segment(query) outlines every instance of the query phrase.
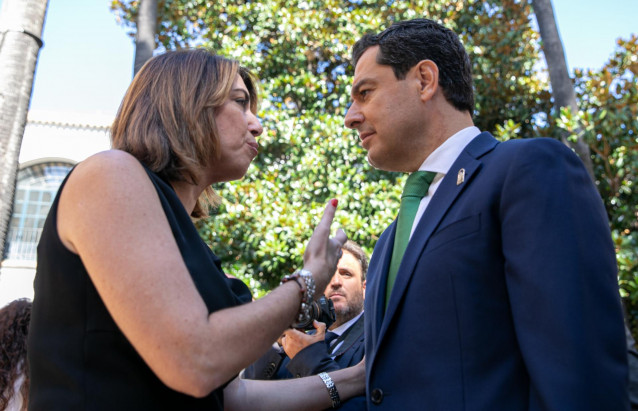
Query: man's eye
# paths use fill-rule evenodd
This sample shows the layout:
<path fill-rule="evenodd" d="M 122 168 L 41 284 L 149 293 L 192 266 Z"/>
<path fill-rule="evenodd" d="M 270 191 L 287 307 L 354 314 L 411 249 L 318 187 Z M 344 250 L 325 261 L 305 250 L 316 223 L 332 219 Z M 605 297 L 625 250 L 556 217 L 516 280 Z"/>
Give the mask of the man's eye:
<path fill-rule="evenodd" d="M 366 90 L 362 90 L 358 93 L 363 97 L 364 97 L 368 94 L 370 90 L 368 89 L 364 89 Z"/>

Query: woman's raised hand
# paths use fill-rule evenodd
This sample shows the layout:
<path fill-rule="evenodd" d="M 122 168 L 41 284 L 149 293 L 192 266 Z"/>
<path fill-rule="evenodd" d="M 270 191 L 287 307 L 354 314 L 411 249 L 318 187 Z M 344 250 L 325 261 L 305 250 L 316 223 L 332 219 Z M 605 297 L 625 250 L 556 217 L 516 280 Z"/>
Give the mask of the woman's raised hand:
<path fill-rule="evenodd" d="M 304 255 L 304 268 L 311 272 L 315 281 L 317 293 L 314 296 L 318 298 L 329 283 L 336 270 L 337 264 L 342 254 L 341 248 L 347 240 L 347 236 L 342 229 L 338 229 L 334 237 L 330 237 L 330 227 L 335 215 L 337 203 L 337 199 L 331 199 L 325 209 L 321 220 L 314 230 L 313 234 L 308 243 Z"/>

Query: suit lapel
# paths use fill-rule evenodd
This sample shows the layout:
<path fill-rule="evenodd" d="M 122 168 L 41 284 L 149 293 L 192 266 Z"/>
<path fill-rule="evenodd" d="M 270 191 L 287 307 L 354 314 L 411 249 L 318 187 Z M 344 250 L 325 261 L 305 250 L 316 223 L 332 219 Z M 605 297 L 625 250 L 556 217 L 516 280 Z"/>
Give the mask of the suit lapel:
<path fill-rule="evenodd" d="M 378 341 L 379 333 L 384 316 L 386 285 L 388 272 L 396 228 L 396 219 L 384 232 L 381 236 L 375 248 L 370 261 L 369 270 L 367 276 L 365 305 L 365 314 L 372 326 L 366 329 L 366 338 L 372 338 L 372 341 Z"/>
<path fill-rule="evenodd" d="M 335 357 L 339 357 L 343 355 L 358 341 L 364 331 L 364 314 L 362 314 L 359 319 L 344 332 L 343 336 L 342 343 L 338 350 L 331 354 Z M 352 353 L 349 355 L 352 356 Z M 337 342 L 335 345 L 339 343 Z"/>
<path fill-rule="evenodd" d="M 418 224 L 409 242 L 398 272 L 393 291 L 385 315 L 381 312 L 381 325 L 377 341 L 381 341 L 405 293 L 417 263 L 431 236 L 449 209 L 468 184 L 472 182 L 473 178 L 480 168 L 482 163 L 478 158 L 493 148 L 498 142 L 488 133 L 482 133 L 469 143 L 450 168 L 431 200 L 424 214 Z M 387 276 L 387 266 L 385 266 L 385 275 L 376 277 L 383 279 L 383 294 L 377 294 L 376 304 L 383 310 L 383 300 L 381 300 L 385 294 L 385 280 Z M 384 256 L 388 260 L 392 253 L 392 249 L 387 250 L 387 245 L 394 241 L 387 241 Z M 459 172 L 464 168 L 464 178 L 461 183 L 457 184 Z"/>

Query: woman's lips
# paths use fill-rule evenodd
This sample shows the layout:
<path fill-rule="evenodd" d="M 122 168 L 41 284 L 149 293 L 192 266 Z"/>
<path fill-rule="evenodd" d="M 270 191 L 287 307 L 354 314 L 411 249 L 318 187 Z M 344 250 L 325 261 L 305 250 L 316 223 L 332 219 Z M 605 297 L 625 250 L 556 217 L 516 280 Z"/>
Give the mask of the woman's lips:
<path fill-rule="evenodd" d="M 259 144 L 255 142 L 248 142 L 250 143 L 246 143 L 253 149 L 255 157 L 258 154 L 259 150 Z"/>

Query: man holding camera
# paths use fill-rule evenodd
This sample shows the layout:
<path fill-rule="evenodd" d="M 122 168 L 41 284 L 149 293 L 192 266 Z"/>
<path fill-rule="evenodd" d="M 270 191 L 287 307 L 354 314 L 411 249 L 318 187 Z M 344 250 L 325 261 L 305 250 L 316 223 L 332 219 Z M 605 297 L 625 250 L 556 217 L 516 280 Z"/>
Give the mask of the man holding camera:
<path fill-rule="evenodd" d="M 292 328 L 285 332 L 281 339 L 281 347 L 275 347 L 244 371 L 243 378 L 252 379 L 281 379 L 307 376 L 336 370 L 357 364 L 364 358 L 363 306 L 368 262 L 366 254 L 356 243 L 349 241 L 342 247 L 343 255 L 338 263 L 336 273 L 323 293 L 331 300 L 334 307 L 335 319 L 326 332 L 326 323 L 314 322 L 316 333 L 310 334 Z"/>

